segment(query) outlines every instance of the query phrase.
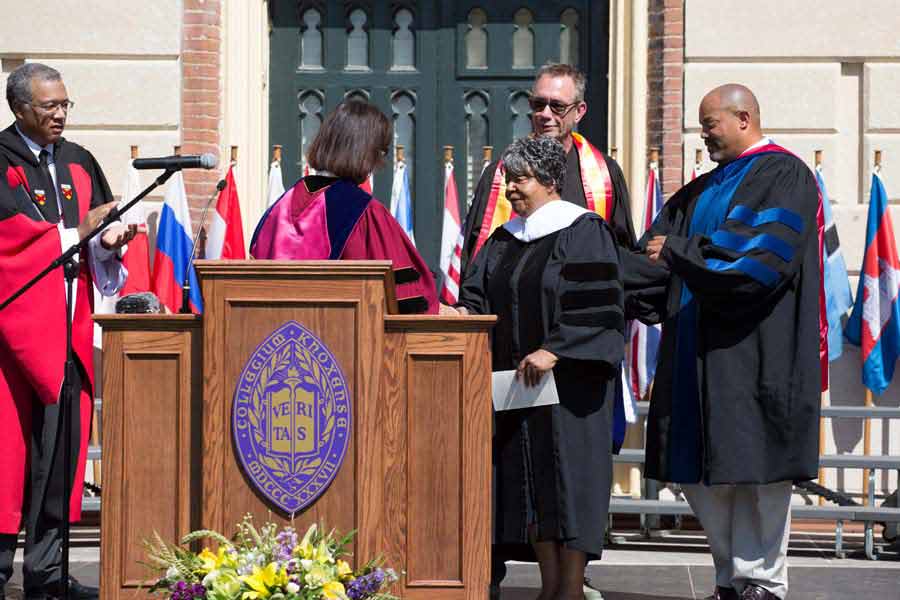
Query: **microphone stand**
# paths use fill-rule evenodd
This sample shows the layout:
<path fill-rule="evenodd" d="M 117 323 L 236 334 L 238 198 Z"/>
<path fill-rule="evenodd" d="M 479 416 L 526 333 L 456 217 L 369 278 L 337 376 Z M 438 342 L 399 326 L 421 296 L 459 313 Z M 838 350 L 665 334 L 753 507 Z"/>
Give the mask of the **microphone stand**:
<path fill-rule="evenodd" d="M 75 283 L 79 270 L 79 263 L 72 258 L 87 247 L 88 242 L 155 189 L 166 182 L 178 169 L 167 169 L 149 186 L 122 208 L 116 207 L 105 216 L 99 225 L 55 259 L 45 268 L 0 304 L 0 312 L 7 307 L 53 270 L 62 266 L 66 284 L 67 293 L 66 304 L 66 356 L 64 368 L 64 376 L 60 399 L 60 416 L 62 423 L 61 441 L 64 445 L 64 496 L 62 500 L 61 563 L 61 598 L 69 598 L 70 505 L 73 486 L 71 464 L 72 439 L 71 418 L 73 404 L 80 400 L 80 390 L 73 389 L 76 372 L 72 334 L 74 316 L 72 310 L 74 303 Z"/>
<path fill-rule="evenodd" d="M 188 314 L 192 313 L 190 306 L 190 295 L 191 291 L 190 284 L 190 276 L 197 247 L 203 228 L 208 210 L 212 202 L 221 192 L 227 184 L 225 179 L 221 179 L 217 184 L 215 190 L 204 207 L 199 224 L 197 233 L 194 237 L 191 251 L 186 270 L 182 288 L 182 303 L 179 312 L 181 314 Z"/>

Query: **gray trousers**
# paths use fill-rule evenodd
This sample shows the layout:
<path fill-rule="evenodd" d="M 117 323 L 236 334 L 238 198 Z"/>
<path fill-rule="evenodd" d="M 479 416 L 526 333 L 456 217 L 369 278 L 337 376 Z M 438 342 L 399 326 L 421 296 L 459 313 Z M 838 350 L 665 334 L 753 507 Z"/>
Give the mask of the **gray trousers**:
<path fill-rule="evenodd" d="M 735 588 L 739 594 L 748 583 L 759 585 L 783 600 L 788 591 L 787 553 L 790 530 L 790 505 L 792 490 L 792 482 L 777 482 L 763 485 L 682 485 L 684 494 L 706 532 L 716 571 L 717 586 Z"/>

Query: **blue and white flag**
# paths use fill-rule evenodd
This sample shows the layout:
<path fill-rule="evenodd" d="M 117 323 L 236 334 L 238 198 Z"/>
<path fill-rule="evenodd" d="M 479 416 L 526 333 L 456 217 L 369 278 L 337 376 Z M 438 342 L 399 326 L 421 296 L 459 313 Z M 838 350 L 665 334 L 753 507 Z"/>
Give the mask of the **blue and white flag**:
<path fill-rule="evenodd" d="M 843 331 L 842 319 L 853 305 L 851 288 L 845 262 L 840 247 L 838 234 L 820 165 L 815 168 L 816 179 L 821 193 L 824 217 L 823 261 L 824 273 L 824 285 L 828 326 L 828 360 L 833 361 L 842 355 Z"/>
<path fill-rule="evenodd" d="M 405 161 L 397 161 L 394 173 L 392 187 L 390 207 L 390 211 L 409 238 L 411 242 L 415 245 L 412 204 L 410 193 L 407 169 Z"/>

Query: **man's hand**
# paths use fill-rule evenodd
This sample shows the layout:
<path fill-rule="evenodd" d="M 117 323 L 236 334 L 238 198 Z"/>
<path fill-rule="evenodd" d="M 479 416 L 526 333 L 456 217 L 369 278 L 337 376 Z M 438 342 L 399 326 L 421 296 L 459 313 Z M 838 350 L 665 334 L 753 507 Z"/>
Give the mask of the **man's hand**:
<path fill-rule="evenodd" d="M 120 248 L 132 240 L 137 232 L 137 224 L 124 225 L 120 223 L 114 223 L 107 228 L 101 235 L 100 243 L 106 250 L 114 250 Z"/>
<path fill-rule="evenodd" d="M 439 316 L 457 316 L 461 314 L 457 308 L 441 303 L 439 305 Z"/>
<path fill-rule="evenodd" d="M 83 240 L 89 233 L 99 225 L 108 213 L 116 207 L 117 202 L 113 201 L 96 207 L 90 210 L 82 221 L 77 227 L 79 238 Z"/>
<path fill-rule="evenodd" d="M 655 236 L 647 243 L 646 252 L 650 259 L 651 260 L 656 261 L 661 259 L 661 253 L 666 241 L 666 236 Z"/>
<path fill-rule="evenodd" d="M 545 372 L 553 368 L 558 361 L 558 357 L 547 350 L 540 349 L 528 355 L 519 363 L 516 374 L 517 378 L 524 377 L 524 382 L 526 387 L 531 387 L 539 383 Z"/>

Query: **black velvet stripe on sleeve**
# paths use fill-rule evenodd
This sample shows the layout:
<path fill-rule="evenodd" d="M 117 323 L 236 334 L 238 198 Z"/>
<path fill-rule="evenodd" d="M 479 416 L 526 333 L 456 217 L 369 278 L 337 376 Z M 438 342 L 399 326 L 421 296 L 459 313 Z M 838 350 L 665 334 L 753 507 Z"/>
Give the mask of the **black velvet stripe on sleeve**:
<path fill-rule="evenodd" d="M 574 313 L 565 313 L 560 316 L 560 323 L 570 326 L 579 327 L 597 327 L 620 332 L 624 331 L 625 322 L 623 314 L 618 310 L 593 310 L 588 312 Z"/>
<path fill-rule="evenodd" d="M 622 301 L 622 294 L 619 288 L 615 287 L 604 289 L 567 290 L 562 295 L 560 300 L 563 311 L 591 308 L 598 308 L 611 305 L 619 305 Z"/>
<path fill-rule="evenodd" d="M 419 280 L 421 276 L 415 268 L 411 267 L 404 267 L 393 271 L 395 281 L 396 285 L 400 285 L 414 282 Z"/>
<path fill-rule="evenodd" d="M 564 265 L 561 273 L 563 278 L 571 282 L 601 281 L 604 280 L 615 280 L 619 278 L 618 271 L 618 264 L 611 262 L 569 262 Z"/>
<path fill-rule="evenodd" d="M 428 309 L 428 301 L 422 296 L 417 296 L 413 297 L 398 300 L 398 309 L 401 314 L 417 314 L 426 312 Z"/>

